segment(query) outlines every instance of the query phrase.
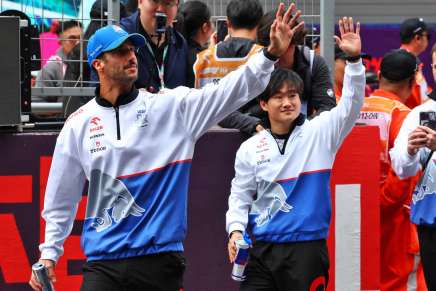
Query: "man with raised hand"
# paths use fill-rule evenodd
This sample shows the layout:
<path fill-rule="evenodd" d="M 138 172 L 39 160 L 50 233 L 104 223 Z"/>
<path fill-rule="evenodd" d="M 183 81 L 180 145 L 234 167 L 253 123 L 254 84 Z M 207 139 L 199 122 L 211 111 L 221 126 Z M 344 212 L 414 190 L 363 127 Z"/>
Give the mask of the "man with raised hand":
<path fill-rule="evenodd" d="M 179 291 L 183 286 L 185 260 L 182 254 L 187 225 L 187 197 L 190 169 L 196 141 L 210 128 L 229 114 L 261 93 L 267 85 L 276 60 L 283 54 L 298 27 L 291 28 L 298 17 L 291 17 L 295 4 L 291 5 L 284 15 L 284 4 L 280 4 L 279 11 L 271 33 L 271 45 L 252 57 L 248 63 L 221 80 L 220 85 L 211 85 L 199 90 L 182 87 L 167 89 L 155 94 L 133 87 L 138 74 L 138 63 L 135 53 L 137 48 L 146 44 L 142 35 L 129 34 L 120 27 L 113 25 L 99 29 L 90 39 L 87 47 L 88 63 L 99 76 L 100 84 L 96 89 L 96 97 L 73 113 L 65 124 L 58 138 L 47 185 L 42 216 L 46 220 L 45 241 L 40 246 L 41 255 L 40 261 L 47 266 L 51 280 L 55 281 L 55 264 L 63 252 L 63 243 L 71 231 L 85 180 L 89 181 L 86 211 L 81 242 L 87 261 L 84 267 L 84 276 L 81 290 L 103 291 L 120 290 L 158 290 Z M 35 290 L 41 290 L 42 286 L 32 274 L 29 284 Z"/>
<path fill-rule="evenodd" d="M 250 254 L 245 274 L 246 280 L 241 283 L 240 291 L 289 291 L 325 290 L 328 280 L 329 261 L 326 240 L 329 230 L 331 214 L 330 177 L 335 156 L 342 142 L 351 130 L 359 116 L 364 97 L 365 77 L 365 69 L 360 58 L 361 46 L 359 22 L 355 30 L 352 18 L 344 18 L 339 23 L 341 37 L 336 39 L 338 44 L 349 56 L 345 70 L 343 96 L 338 106 L 309 121 L 301 112 L 301 95 L 303 91 L 303 81 L 296 73 L 288 69 L 280 68 L 273 72 L 267 88 L 260 96 L 260 106 L 268 114 L 268 127 L 242 144 L 237 153 L 235 164 L 235 176 L 232 182 L 228 211 L 226 217 L 226 225 L 229 236 L 228 249 L 230 261 L 234 262 L 236 254 L 236 240 L 242 239 L 245 230 L 253 235 L 255 242 Z"/>

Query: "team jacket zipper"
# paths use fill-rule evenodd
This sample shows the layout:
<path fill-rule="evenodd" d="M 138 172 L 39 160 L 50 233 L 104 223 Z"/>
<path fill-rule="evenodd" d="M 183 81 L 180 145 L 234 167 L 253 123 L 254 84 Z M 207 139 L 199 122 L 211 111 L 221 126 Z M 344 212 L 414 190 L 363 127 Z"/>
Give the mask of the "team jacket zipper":
<path fill-rule="evenodd" d="M 118 106 L 114 106 L 114 108 L 116 116 L 117 133 L 117 140 L 121 140 L 120 124 L 119 119 L 119 108 Z"/>

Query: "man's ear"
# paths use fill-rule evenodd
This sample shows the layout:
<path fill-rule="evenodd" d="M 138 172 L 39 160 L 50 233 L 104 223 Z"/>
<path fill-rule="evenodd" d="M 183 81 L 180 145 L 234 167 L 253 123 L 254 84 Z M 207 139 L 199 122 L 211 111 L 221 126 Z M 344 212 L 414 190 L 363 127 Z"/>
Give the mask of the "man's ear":
<path fill-rule="evenodd" d="M 259 102 L 260 106 L 264 112 L 265 111 L 268 112 L 268 106 L 267 101 L 264 100 L 260 100 Z"/>
<path fill-rule="evenodd" d="M 210 22 L 206 22 L 202 24 L 201 29 L 202 32 L 205 33 L 207 32 L 209 28 L 212 24 Z"/>
<path fill-rule="evenodd" d="M 416 72 L 415 75 L 410 78 L 409 85 L 409 87 L 411 90 L 416 82 Z"/>
<path fill-rule="evenodd" d="M 96 59 L 92 62 L 92 66 L 97 72 L 101 72 L 102 71 L 104 67 L 104 63 L 102 59 Z"/>

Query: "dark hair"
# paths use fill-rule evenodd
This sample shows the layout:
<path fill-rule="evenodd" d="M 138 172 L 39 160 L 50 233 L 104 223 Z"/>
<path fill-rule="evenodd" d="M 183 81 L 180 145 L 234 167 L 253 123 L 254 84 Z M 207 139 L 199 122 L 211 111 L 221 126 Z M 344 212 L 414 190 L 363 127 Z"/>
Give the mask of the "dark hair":
<path fill-rule="evenodd" d="M 106 21 L 107 17 L 108 5 L 107 0 L 96 0 L 93 4 L 90 11 L 90 16 L 91 20 L 98 20 L 105 19 Z M 120 2 L 119 7 L 120 19 L 127 17 L 128 15 L 126 8 L 124 4 Z"/>
<path fill-rule="evenodd" d="M 263 9 L 261 5 L 258 0 L 231 0 L 226 9 L 227 16 L 228 20 L 235 29 L 253 29 L 258 26 L 263 14 Z"/>
<path fill-rule="evenodd" d="M 260 20 L 257 35 L 257 40 L 258 44 L 267 47 L 270 43 L 270 30 L 273 23 L 276 17 L 277 10 L 273 10 L 266 13 Z M 307 29 L 299 29 L 294 35 L 292 39 L 291 44 L 300 45 L 304 44 L 304 40 L 307 33 Z M 295 27 L 299 22 L 297 21 L 293 27 Z"/>
<path fill-rule="evenodd" d="M 65 31 L 71 28 L 75 27 L 79 26 L 78 27 L 82 28 L 82 24 L 80 21 L 76 20 L 68 20 L 66 21 L 60 22 L 56 30 L 56 34 L 59 35 Z"/>
<path fill-rule="evenodd" d="M 295 88 L 295 89 L 299 95 L 301 101 L 303 92 L 304 85 L 302 80 L 298 74 L 291 70 L 283 68 L 276 68 L 271 75 L 270 80 L 264 92 L 259 95 L 258 99 L 266 102 L 282 88 L 285 83 L 290 87 Z"/>
<path fill-rule="evenodd" d="M 134 13 L 138 10 L 138 0 L 127 0 L 125 7 L 126 11 L 126 17 Z"/>
<path fill-rule="evenodd" d="M 210 10 L 206 4 L 200 1 L 189 1 L 184 3 L 179 7 L 176 19 L 176 30 L 180 32 L 187 40 L 192 39 L 197 33 L 204 23 L 206 23 L 210 21 L 211 14 Z"/>

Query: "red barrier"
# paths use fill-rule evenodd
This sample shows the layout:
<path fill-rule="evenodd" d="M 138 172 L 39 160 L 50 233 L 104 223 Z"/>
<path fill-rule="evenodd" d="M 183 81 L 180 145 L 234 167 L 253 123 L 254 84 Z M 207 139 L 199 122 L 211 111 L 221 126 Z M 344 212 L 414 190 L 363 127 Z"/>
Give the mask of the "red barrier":
<path fill-rule="evenodd" d="M 337 156 L 332 175 L 332 206 L 340 207 L 333 212 L 332 226 L 328 243 L 331 261 L 329 284 L 328 290 L 379 290 L 379 210 L 377 193 L 379 165 L 378 160 L 378 130 L 373 127 L 356 127 L 346 140 Z M 8 154 L 4 156 L 0 168 L 0 290 L 26 290 L 30 272 L 30 266 L 39 256 L 37 245 L 43 238 L 44 221 L 39 219 L 43 204 L 43 198 L 56 136 L 52 134 L 24 135 L 0 135 L 0 141 Z M 185 245 L 185 254 L 188 260 L 184 290 L 193 291 L 227 291 L 238 290 L 238 284 L 229 279 L 231 266 L 227 261 L 226 246 L 226 235 L 224 229 L 224 216 L 227 209 L 227 200 L 230 181 L 233 176 L 233 164 L 236 150 L 242 140 L 240 134 L 233 132 L 218 132 L 207 133 L 198 143 L 193 161 L 189 200 L 188 235 Z M 86 195 L 81 202 L 72 234 L 65 243 L 65 253 L 58 263 L 56 269 L 57 279 L 56 288 L 63 291 L 78 290 L 81 283 L 81 265 L 85 259 L 80 247 L 80 234 L 85 212 Z M 347 216 L 350 209 L 355 209 L 360 214 Z M 351 249 L 341 246 L 341 242 L 349 242 Z M 344 239 L 334 241 L 339 236 Z M 340 229 L 336 229 L 336 225 L 340 225 Z"/>

